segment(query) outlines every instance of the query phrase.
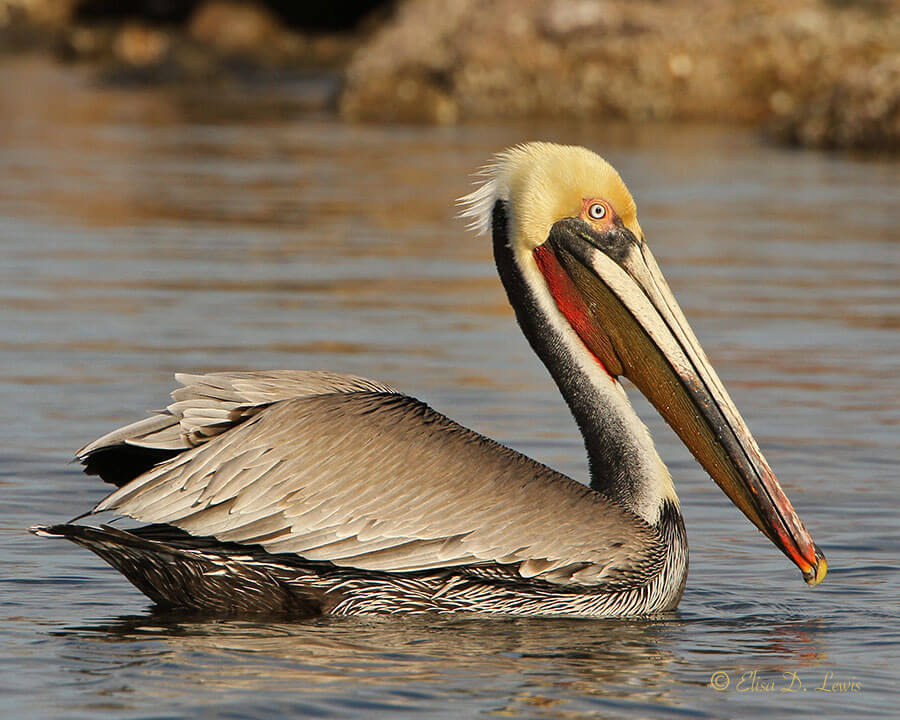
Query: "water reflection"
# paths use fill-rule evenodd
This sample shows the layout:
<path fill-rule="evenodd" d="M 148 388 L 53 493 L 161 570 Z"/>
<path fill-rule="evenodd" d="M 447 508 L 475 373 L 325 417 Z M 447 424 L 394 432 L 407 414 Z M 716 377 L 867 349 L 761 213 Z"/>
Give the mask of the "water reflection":
<path fill-rule="evenodd" d="M 259 624 L 247 622 L 186 622 L 183 618 L 152 614 L 145 616 L 127 616 L 109 624 L 75 628 L 60 634 L 66 641 L 70 661 L 76 659 L 84 672 L 94 673 L 115 667 L 118 651 L 113 646 L 138 644 L 151 650 L 136 661 L 141 666 L 141 687 L 129 689 L 152 695 L 188 692 L 199 684 L 212 692 L 296 690 L 303 693 L 322 687 L 333 693 L 335 684 L 391 686 L 402 684 L 412 689 L 453 677 L 456 685 L 472 685 L 473 690 L 503 682 L 514 695 L 524 687 L 559 686 L 561 678 L 570 693 L 616 697 L 634 694 L 636 684 L 647 697 L 664 696 L 674 686 L 670 668 L 675 659 L 670 649 L 684 632 L 678 622 L 609 623 L 571 620 L 472 619 L 464 618 L 347 619 L 335 618 L 304 624 Z M 181 668 L 174 684 L 171 667 Z M 247 654 L 253 655 L 252 663 L 244 661 Z"/>
<path fill-rule="evenodd" d="M 336 698 L 378 696 L 380 708 L 420 712 L 433 711 L 463 693 L 475 704 L 489 697 L 493 711 L 518 715 L 538 706 L 556 718 L 588 708 L 651 707 L 676 709 L 691 701 L 685 686 L 685 670 L 706 667 L 692 681 L 705 689 L 712 669 L 724 669 L 737 678 L 746 666 L 771 679 L 793 671 L 805 678 L 817 677 L 816 668 L 829 667 L 820 622 L 805 620 L 784 621 L 775 616 L 745 616 L 738 622 L 678 618 L 634 623 L 562 619 L 405 618 L 401 619 L 327 618 L 300 624 L 196 620 L 164 613 L 151 613 L 54 632 L 61 641 L 68 670 L 117 685 L 108 694 L 138 703 L 144 698 L 223 703 L 236 698 L 278 698 L 282 704 L 294 697 L 306 704 L 333 704 Z M 205 700 L 196 697 L 200 687 Z"/>

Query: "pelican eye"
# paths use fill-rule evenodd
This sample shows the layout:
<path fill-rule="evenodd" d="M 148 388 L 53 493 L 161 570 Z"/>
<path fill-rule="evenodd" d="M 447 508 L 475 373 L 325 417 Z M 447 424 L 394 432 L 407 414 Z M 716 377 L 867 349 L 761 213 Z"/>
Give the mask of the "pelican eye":
<path fill-rule="evenodd" d="M 591 219 L 596 220 L 602 219 L 606 216 L 607 212 L 605 205 L 601 203 L 595 203 L 590 205 L 588 209 L 588 215 Z"/>

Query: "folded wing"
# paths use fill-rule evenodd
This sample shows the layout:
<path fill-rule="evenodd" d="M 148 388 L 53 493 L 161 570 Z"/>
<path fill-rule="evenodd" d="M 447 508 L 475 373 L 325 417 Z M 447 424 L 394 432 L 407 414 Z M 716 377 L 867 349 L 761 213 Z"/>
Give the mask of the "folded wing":
<path fill-rule="evenodd" d="M 282 373 L 235 373 L 178 377 L 187 386 L 173 394 L 174 402 L 163 414 L 124 428 L 84 448 L 80 456 L 88 460 L 125 444 L 167 451 L 173 455 L 138 475 L 99 503 L 94 512 L 110 510 L 150 523 L 168 523 L 195 535 L 260 546 L 273 553 L 294 553 L 307 559 L 370 571 L 411 572 L 448 567 L 495 568 L 499 565 L 522 576 L 564 585 L 641 584 L 660 569 L 665 547 L 653 528 L 593 490 L 457 424 L 421 402 L 372 381 L 347 376 L 286 372 Z"/>

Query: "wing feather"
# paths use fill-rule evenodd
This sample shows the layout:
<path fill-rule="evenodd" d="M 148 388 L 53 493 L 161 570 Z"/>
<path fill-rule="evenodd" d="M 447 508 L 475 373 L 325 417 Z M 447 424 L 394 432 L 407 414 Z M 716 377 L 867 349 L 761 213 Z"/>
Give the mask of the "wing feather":
<path fill-rule="evenodd" d="M 294 552 L 308 559 L 368 570 L 407 572 L 440 567 L 499 563 L 517 565 L 519 575 L 559 583 L 594 584 L 645 576 L 659 568 L 664 553 L 661 539 L 653 528 L 598 493 L 523 456 L 462 427 L 418 401 L 373 383 L 346 391 L 334 391 L 333 376 L 285 376 L 286 388 L 275 374 L 230 374 L 177 377 L 187 386 L 175 392 L 176 404 L 195 401 L 193 417 L 222 418 L 208 412 L 208 399 L 241 407 L 240 402 L 270 402 L 250 417 L 148 471 L 102 500 L 94 511 L 113 510 L 149 523 L 167 522 L 195 535 L 210 535 L 227 541 L 259 543 L 272 553 Z M 332 388 L 323 394 L 291 395 L 315 387 Z M 175 409 L 184 416 L 186 404 Z"/>
<path fill-rule="evenodd" d="M 230 372 L 203 374 L 176 373 L 175 378 L 183 386 L 172 392 L 173 403 L 149 417 L 113 431 L 79 449 L 75 456 L 85 464 L 93 455 L 123 445 L 161 450 L 182 451 L 203 443 L 252 417 L 271 404 L 288 399 L 334 393 L 368 392 L 397 393 L 390 385 L 357 376 L 319 371 L 276 370 L 256 372 Z"/>

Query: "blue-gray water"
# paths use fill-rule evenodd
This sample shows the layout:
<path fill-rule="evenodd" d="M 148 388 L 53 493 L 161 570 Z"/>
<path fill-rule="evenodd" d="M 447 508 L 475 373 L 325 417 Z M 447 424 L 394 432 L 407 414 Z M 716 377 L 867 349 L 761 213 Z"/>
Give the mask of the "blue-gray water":
<path fill-rule="evenodd" d="M 900 422 L 900 163 L 884 159 L 775 150 L 747 135 L 725 131 L 552 126 L 427 128 L 349 126 L 279 108 L 279 98 L 237 95 L 222 103 L 184 91 L 99 90 L 85 75 L 24 62 L 0 69 L 0 409 L 3 431 L 0 499 L 0 716 L 40 718 L 216 718 L 430 716 L 625 717 L 896 716 L 900 578 L 897 463 Z M 611 159 L 636 194 L 643 229 L 687 316 L 812 534 L 828 555 L 830 574 L 820 588 L 808 590 L 796 569 L 730 504 L 643 400 L 635 399 L 675 477 L 691 537 L 691 571 L 681 607 L 671 618 L 642 622 L 457 618 L 329 619 L 287 625 L 155 616 L 147 600 L 92 554 L 65 542 L 37 539 L 23 531 L 31 523 L 66 520 L 103 497 L 104 485 L 68 462 L 75 447 L 166 402 L 174 371 L 323 367 L 385 379 L 476 429 L 582 479 L 586 472 L 580 438 L 545 372 L 520 335 L 493 270 L 488 242 L 464 232 L 451 203 L 470 188 L 470 173 L 498 149 L 533 137 L 585 144 Z M 713 673 L 728 673 L 726 690 L 710 687 Z"/>

